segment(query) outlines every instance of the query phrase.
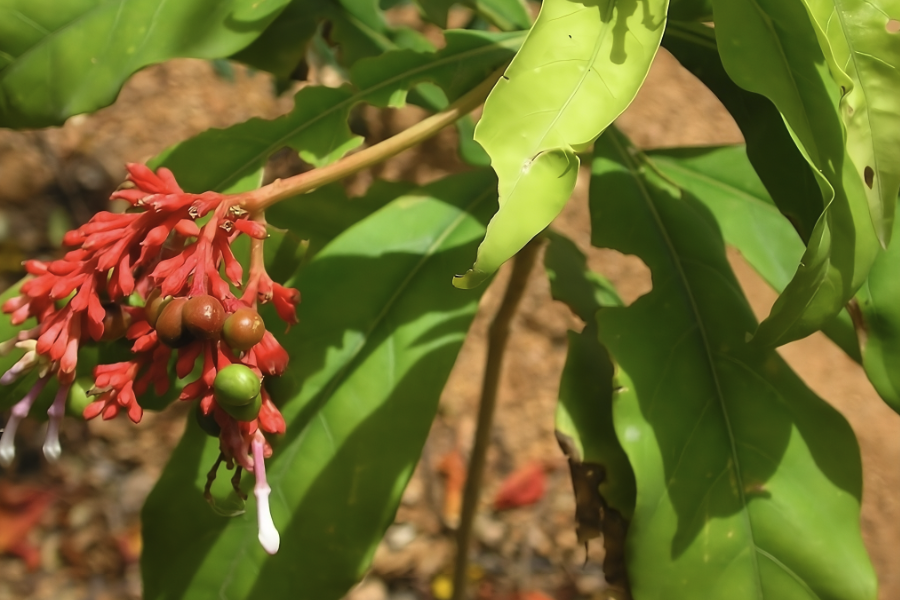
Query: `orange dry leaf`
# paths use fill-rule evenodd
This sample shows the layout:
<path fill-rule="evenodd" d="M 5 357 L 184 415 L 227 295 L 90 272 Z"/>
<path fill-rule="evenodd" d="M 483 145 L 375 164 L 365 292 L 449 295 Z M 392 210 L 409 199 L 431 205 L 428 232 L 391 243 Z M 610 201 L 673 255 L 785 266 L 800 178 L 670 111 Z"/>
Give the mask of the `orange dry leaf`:
<path fill-rule="evenodd" d="M 0 553 L 11 553 L 20 556 L 25 562 L 29 570 L 36 570 L 40 565 L 40 555 L 38 549 L 28 543 L 27 534 L 41 519 L 44 513 L 54 499 L 54 493 L 47 489 L 13 484 L 0 480 Z"/>
<path fill-rule="evenodd" d="M 444 501 L 442 509 L 442 518 L 446 526 L 455 529 L 458 525 L 460 517 L 463 491 L 466 478 L 466 464 L 458 449 L 454 449 L 443 456 L 437 467 L 437 471 L 445 477 L 445 486 Z"/>
<path fill-rule="evenodd" d="M 494 498 L 493 505 L 495 510 L 504 510 L 537 503 L 543 496 L 546 489 L 546 475 L 544 463 L 540 461 L 531 461 L 510 474 L 504 481 Z"/>

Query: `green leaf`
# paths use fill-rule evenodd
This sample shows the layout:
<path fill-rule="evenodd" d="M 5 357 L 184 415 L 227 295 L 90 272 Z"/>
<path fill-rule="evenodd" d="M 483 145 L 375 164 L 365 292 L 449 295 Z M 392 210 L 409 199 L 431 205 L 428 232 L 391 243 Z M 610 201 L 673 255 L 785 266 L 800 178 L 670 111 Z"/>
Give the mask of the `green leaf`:
<path fill-rule="evenodd" d="M 307 45 L 315 33 L 320 19 L 333 6 L 325 0 L 292 0 L 286 7 L 252 44 L 230 57 L 253 67 L 270 72 L 279 80 L 288 80 L 305 57 Z"/>
<path fill-rule="evenodd" d="M 712 0 L 670 0 L 670 5 L 668 11 L 669 20 L 693 21 L 706 22 L 713 21 L 713 13 Z"/>
<path fill-rule="evenodd" d="M 846 132 L 847 151 L 859 175 L 866 184 L 865 190 L 873 223 L 882 244 L 886 247 L 890 239 L 898 190 L 900 186 L 900 117 L 896 105 L 900 92 L 900 34 L 889 30 L 892 17 L 896 24 L 900 16 L 896 2 L 881 0 L 802 0 L 813 22 L 820 46 L 834 78 L 841 89 L 840 112 Z"/>
<path fill-rule="evenodd" d="M 350 131 L 347 122 L 351 109 L 362 101 L 381 106 L 402 106 L 409 88 L 421 82 L 433 82 L 441 86 L 452 101 L 474 87 L 511 56 L 521 42 L 522 34 L 501 34 L 481 32 L 447 32 L 447 46 L 437 53 L 400 50 L 357 62 L 350 73 L 353 85 L 335 89 L 310 86 L 299 91 L 295 98 L 295 108 L 291 113 L 274 120 L 253 119 L 226 129 L 211 129 L 166 151 L 160 164 L 172 169 L 184 189 L 192 191 L 223 190 L 244 176 L 261 168 L 272 153 L 286 146 L 296 149 L 303 160 L 318 167 L 335 161 L 364 140 Z"/>
<path fill-rule="evenodd" d="M 436 410 L 437 401 L 477 307 L 479 295 L 447 288 L 447 275 L 462 264 L 482 235 L 497 188 L 492 173 L 482 171 L 451 177 L 395 201 L 344 232 L 315 257 L 296 282 L 304 297 L 299 307 L 300 324 L 281 338 L 293 361 L 284 377 L 267 383 L 289 426 L 267 465 L 275 523 L 281 528 L 282 545 L 278 555 L 268 557 L 257 542 L 254 500 L 247 501 L 247 514 L 229 520 L 214 515 L 201 496 L 206 472 L 218 452 L 218 444 L 191 425 L 143 509 L 144 552 L 142 558 L 145 599 L 192 597 L 265 598 L 273 600 L 338 599 L 363 575 L 386 528 L 391 522 L 402 492 L 416 464 Z M 222 564 L 229 565 L 227 577 L 223 577 Z"/>
<path fill-rule="evenodd" d="M 897 273 L 900 268 L 900 237 L 894 237 L 893 242 L 885 253 L 880 255 L 873 266 L 868 279 L 857 295 L 863 330 L 863 365 L 870 380 L 882 399 L 896 411 L 900 413 L 900 335 L 900 280 Z M 900 221 L 895 220 L 893 225 L 895 236 L 900 228 Z"/>
<path fill-rule="evenodd" d="M 863 283 L 880 247 L 870 216 L 862 179 L 845 150 L 841 116 L 838 109 L 839 91 L 829 75 L 808 15 L 799 3 L 776 0 L 714 0 L 717 42 L 725 69 L 738 86 L 768 97 L 778 108 L 805 157 L 814 168 L 826 203 L 825 211 L 814 229 L 797 273 L 776 302 L 769 317 L 759 325 L 755 338 L 760 344 L 779 345 L 809 335 L 835 316 Z"/>
<path fill-rule="evenodd" d="M 746 260 L 776 291 L 781 292 L 790 281 L 797 264 L 804 251 L 803 245 L 795 230 L 780 213 L 751 166 L 742 145 L 715 148 L 658 150 L 648 152 L 648 158 L 662 174 L 703 202 L 716 219 L 726 242 L 738 249 Z M 857 362 L 862 362 L 855 326 L 845 309 L 838 316 L 823 325 L 823 332 Z"/>
<path fill-rule="evenodd" d="M 348 198 L 341 184 L 331 184 L 299 197 L 276 204 L 267 210 L 267 220 L 279 227 L 283 227 L 302 239 L 309 240 L 308 256 L 312 256 L 346 229 L 367 217 L 393 200 L 411 191 L 412 184 L 401 182 L 388 182 L 376 180 L 363 198 Z"/>
<path fill-rule="evenodd" d="M 635 600 L 810 598 L 837 600 L 875 600 L 877 582 L 860 535 L 861 468 L 859 450 L 852 430 L 840 414 L 807 389 L 773 350 L 744 342 L 757 323 L 728 264 L 716 221 L 703 205 L 643 165 L 642 159 L 616 131 L 610 131 L 596 144 L 590 195 L 594 244 L 639 256 L 651 270 L 654 289 L 627 308 L 603 308 L 597 315 L 601 340 L 616 361 L 618 390 L 613 402 L 615 428 L 636 475 L 638 495 L 625 549 Z"/>
<path fill-rule="evenodd" d="M 526 30 L 532 26 L 531 18 L 525 3 L 521 0 L 467 0 L 464 4 L 468 5 L 490 22 L 503 31 Z"/>
<path fill-rule="evenodd" d="M 550 223 L 563 207 L 574 188 L 579 162 L 574 153 L 585 151 L 603 130 L 630 104 L 644 80 L 657 50 L 665 25 L 667 0 L 649 0 L 638 7 L 637 0 L 603 0 L 586 4 L 567 0 L 547 0 L 525 43 L 485 103 L 483 115 L 476 128 L 475 139 L 485 148 L 499 177 L 499 209 L 478 252 L 474 267 L 453 282 L 459 288 L 471 288 L 480 284 Z"/>
<path fill-rule="evenodd" d="M 606 503 L 628 519 L 633 512 L 636 492 L 633 472 L 615 433 L 612 416 L 613 382 L 613 366 L 606 349 L 599 343 L 595 314 L 603 306 L 621 306 L 622 302 L 612 285 L 604 278 L 587 267 L 585 257 L 568 238 L 552 231 L 547 233 L 551 241 L 545 252 L 545 263 L 554 299 L 564 302 L 587 324 L 582 332 L 568 331 L 569 350 L 561 379 L 556 417 L 557 437 L 565 436 L 560 444 L 570 444 L 578 456 L 569 458 L 583 465 L 597 465 L 603 476 L 599 484 L 599 491 Z M 579 521 L 579 533 L 585 524 Z"/>
<path fill-rule="evenodd" d="M 70 116 L 96 110 L 113 102 L 120 88 L 130 75 L 145 66 L 178 57 L 219 58 L 228 56 L 251 43 L 278 15 L 289 0 L 181 0 L 175 3 L 159 0 L 0 0 L 0 127 L 31 128 L 62 124 Z"/>
<path fill-rule="evenodd" d="M 724 70 L 716 45 L 715 29 L 701 24 L 676 22 L 670 20 L 663 41 L 664 47 L 672 53 L 684 67 L 701 80 L 721 101 L 735 120 L 745 139 L 748 158 L 780 211 L 791 221 L 804 243 L 808 241 L 824 209 L 823 197 L 809 164 L 796 146 L 778 110 L 766 97 L 745 90 L 735 84 Z"/>

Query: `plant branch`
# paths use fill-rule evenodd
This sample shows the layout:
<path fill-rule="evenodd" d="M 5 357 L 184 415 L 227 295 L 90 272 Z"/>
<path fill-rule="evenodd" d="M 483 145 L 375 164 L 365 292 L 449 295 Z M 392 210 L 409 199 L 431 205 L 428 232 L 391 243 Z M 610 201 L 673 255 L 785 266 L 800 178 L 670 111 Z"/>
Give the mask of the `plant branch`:
<path fill-rule="evenodd" d="M 464 600 L 466 596 L 466 586 L 468 566 L 468 554 L 474 518 L 478 503 L 495 408 L 503 360 L 512 320 L 525 290 L 530 273 L 535 263 L 541 238 L 534 238 L 515 256 L 511 276 L 500 307 L 489 327 L 487 355 L 476 429 L 464 490 L 460 521 L 456 536 L 456 557 L 453 581 L 453 600 Z"/>
<path fill-rule="evenodd" d="M 481 83 L 454 102 L 444 110 L 429 117 L 396 135 L 372 146 L 347 156 L 332 164 L 288 178 L 276 180 L 269 185 L 235 196 L 235 200 L 244 208 L 252 212 L 262 210 L 282 200 L 309 192 L 328 184 L 342 179 L 363 169 L 379 163 L 433 136 L 442 129 L 469 113 L 483 103 L 506 67 L 504 66 L 493 73 Z"/>

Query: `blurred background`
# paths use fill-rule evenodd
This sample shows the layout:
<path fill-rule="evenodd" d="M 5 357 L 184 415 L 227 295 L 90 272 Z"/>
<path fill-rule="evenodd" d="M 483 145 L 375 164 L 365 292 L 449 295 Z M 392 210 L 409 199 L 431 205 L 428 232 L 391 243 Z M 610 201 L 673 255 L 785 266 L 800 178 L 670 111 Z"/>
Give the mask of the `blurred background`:
<path fill-rule="evenodd" d="M 189 406 L 176 404 L 163 413 L 147 413 L 138 427 L 122 418 L 108 422 L 67 419 L 62 433 L 63 455 L 58 464 L 48 465 L 40 453 L 45 424 L 27 420 L 17 435 L 18 459 L 10 469 L 0 469 L 0 600 L 140 599 L 140 509 L 182 433 Z M 289 111 L 300 82 L 279 96 L 271 77 L 225 61 L 178 60 L 139 71 L 125 86 L 115 104 L 92 115 L 73 116 L 62 128 L 28 132 L 0 131 L 0 290 L 21 278 L 24 258 L 53 259 L 64 232 L 107 207 L 107 197 L 125 177 L 124 163 L 145 161 L 165 148 L 211 127 L 225 127 L 253 117 L 273 118 Z M 567 465 L 554 437 L 554 415 L 559 378 L 566 357 L 566 331 L 584 326 L 563 304 L 553 302 L 539 261 L 514 324 L 505 362 L 480 511 L 475 524 L 471 583 L 479 600 L 605 599 L 622 597 L 603 580 L 603 542 L 594 539 L 587 550 L 576 542 L 573 500 Z M 481 309 L 446 387 L 431 434 L 396 517 L 377 552 L 371 572 L 347 597 L 353 600 L 449 599 L 454 527 L 472 439 L 485 355 L 485 335 L 509 274 L 505 267 L 483 298 Z M 782 354 L 812 389 L 846 415 L 858 436 L 864 463 L 863 534 L 879 576 L 881 600 L 900 598 L 900 418 L 882 403 L 859 367 L 820 334 L 782 348 Z M 734 144 L 743 141 L 737 127 L 714 96 L 662 49 L 639 96 L 616 123 L 640 148 Z M 553 226 L 575 240 L 594 269 L 609 277 L 628 304 L 651 289 L 650 273 L 638 258 L 590 247 L 586 176 L 581 178 L 571 202 Z M 424 144 L 346 182 L 351 194 L 361 194 L 374 178 L 427 182 L 467 168 L 456 156 L 457 138 L 452 127 Z M 425 116 L 419 108 L 380 110 L 361 106 L 352 127 L 374 143 L 398 132 Z M 733 250 L 729 256 L 759 318 L 767 313 L 776 296 Z M 306 168 L 290 151 L 274 156 L 267 176 L 287 176 Z M 496 495 L 509 476 L 528 484 L 510 501 Z M 398 8 L 388 12 L 394 23 L 417 25 L 415 8 Z M 339 85 L 331 73 L 311 70 L 310 82 Z M 453 9 L 450 25 L 468 20 L 465 9 Z M 419 24 L 434 43 L 441 44 L 439 31 Z"/>

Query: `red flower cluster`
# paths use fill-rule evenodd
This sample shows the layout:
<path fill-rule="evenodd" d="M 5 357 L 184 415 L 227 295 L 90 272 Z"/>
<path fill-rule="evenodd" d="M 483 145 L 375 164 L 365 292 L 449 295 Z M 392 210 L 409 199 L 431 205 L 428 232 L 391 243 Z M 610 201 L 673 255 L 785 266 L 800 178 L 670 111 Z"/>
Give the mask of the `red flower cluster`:
<path fill-rule="evenodd" d="M 38 324 L 0 347 L 8 351 L 13 345 L 27 352 L 0 380 L 0 384 L 7 384 L 33 369 L 40 370 L 36 385 L 15 407 L 0 442 L 0 462 L 9 463 L 14 455 L 13 437 L 16 428 L 50 378 L 55 377 L 61 386 L 51 409 L 45 453 L 51 460 L 59 455 L 58 428 L 75 374 L 80 346 L 91 341 L 109 341 L 123 336 L 133 342 L 131 360 L 95 367 L 94 400 L 84 411 L 84 418 L 112 418 L 122 410 L 136 423 L 143 417 L 138 399 L 152 387 L 158 396 L 166 392 L 170 384 L 168 364 L 174 354 L 176 376 L 186 379 L 200 360 L 199 377 L 182 389 L 180 400 L 199 400 L 199 410 L 218 424 L 223 459 L 257 474 L 257 499 L 268 498 L 262 458 L 272 452 L 262 433 L 284 433 L 285 422 L 263 387 L 258 415 L 248 421 L 240 421 L 217 404 L 213 388 L 218 372 L 231 364 L 242 364 L 260 378 L 284 373 L 289 355 L 268 331 L 249 349 L 234 350 L 218 335 L 193 337 L 175 348 L 162 342 L 144 304 L 156 290 L 161 298 L 209 296 L 217 300 L 227 315 L 271 301 L 280 317 L 290 325 L 295 323 L 299 292 L 271 281 L 262 262 L 263 241 L 267 236 L 264 219 L 243 209 L 234 198 L 211 192 L 196 194 L 184 193 L 169 170 L 161 168 L 154 174 L 147 166 L 130 164 L 128 178 L 134 185 L 116 192 L 110 198 L 127 200 L 133 207 L 122 214 L 102 212 L 63 238 L 70 249 L 62 259 L 49 262 L 27 261 L 25 270 L 33 276 L 21 286 L 19 295 L 1 306 L 17 326 L 33 316 Z M 243 269 L 230 248 L 239 235 L 252 237 L 251 266 L 245 283 Z M 266 506 L 260 513 L 260 537 L 269 552 L 277 549 L 277 536 Z M 243 289 L 240 298 L 231 290 Z"/>

